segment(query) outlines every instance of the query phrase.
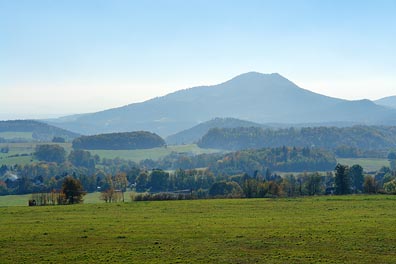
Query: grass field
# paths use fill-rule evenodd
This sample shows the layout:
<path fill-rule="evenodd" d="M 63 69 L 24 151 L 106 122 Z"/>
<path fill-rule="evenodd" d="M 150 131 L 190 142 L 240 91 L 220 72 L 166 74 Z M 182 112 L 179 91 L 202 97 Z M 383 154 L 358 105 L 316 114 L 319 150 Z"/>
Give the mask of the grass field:
<path fill-rule="evenodd" d="M 388 160 L 387 159 L 383 159 L 363 158 L 337 158 L 337 162 L 341 164 L 351 166 L 357 164 L 358 164 L 363 167 L 364 171 L 368 172 L 371 171 L 376 171 L 380 169 L 380 168 L 384 166 L 389 167 L 390 165 Z"/>
<path fill-rule="evenodd" d="M 121 263 L 394 263 L 396 256 L 396 209 L 396 196 L 335 196 L 291 199 L 245 199 L 145 202 L 139 202 L 120 204 L 87 204 L 70 206 L 38 207 L 0 207 L 0 249 L 1 263 L 99 263 L 104 262 Z"/>
<path fill-rule="evenodd" d="M 33 139 L 32 132 L 0 132 L 0 137 L 6 139 L 13 139 L 17 138 L 31 140 Z"/>
<path fill-rule="evenodd" d="M 159 148 L 132 150 L 89 150 L 93 155 L 97 154 L 102 158 L 108 158 L 112 159 L 117 158 L 138 162 L 145 159 L 151 159 L 156 160 L 164 157 L 172 152 L 183 153 L 188 153 L 196 155 L 198 154 L 219 152 L 219 150 L 211 149 L 203 149 L 194 144 L 189 145 L 185 145 L 171 146 Z M 32 157 L 9 157 L 18 154 L 30 154 L 34 153 L 35 149 L 38 144 L 56 144 L 54 143 L 1 143 L 0 147 L 9 147 L 9 153 L 0 153 L 0 166 L 3 165 L 26 164 L 32 161 Z M 71 143 L 55 143 L 61 145 L 69 154 L 72 149 Z"/>
<path fill-rule="evenodd" d="M 20 154 L 18 155 L 25 154 L 31 154 L 35 152 L 35 149 L 38 144 L 56 144 L 54 143 L 38 143 L 33 142 L 29 143 L 2 143 L 0 144 L 0 148 L 4 147 L 8 147 L 10 152 L 6 153 L 0 153 L 0 166 L 3 165 L 12 165 L 19 164 L 24 165 L 30 163 L 32 160 L 35 161 L 33 156 L 21 156 L 15 157 L 15 155 Z M 71 150 L 71 144 L 69 143 L 55 143 L 60 145 L 69 153 Z"/>
<path fill-rule="evenodd" d="M 26 194 L 24 195 L 12 195 L 0 196 L 0 207 L 9 206 L 25 206 L 28 204 L 28 200 L 31 199 L 32 195 L 30 194 Z M 99 203 L 103 203 L 103 201 L 99 199 L 100 193 L 98 192 L 94 192 L 96 193 L 88 193 L 88 194 L 84 196 L 84 203 L 86 204 Z M 125 199 L 129 199 L 129 194 L 127 191 L 125 194 Z"/>
<path fill-rule="evenodd" d="M 194 144 L 189 145 L 179 145 L 163 147 L 150 149 L 128 150 L 90 150 L 91 153 L 99 155 L 102 158 L 109 158 L 113 159 L 118 157 L 119 158 L 133 161 L 138 162 L 142 160 L 147 159 L 157 160 L 166 156 L 173 152 L 182 153 L 190 153 L 196 155 L 206 153 L 212 153 L 219 152 L 219 150 L 211 149 L 203 149 Z"/>

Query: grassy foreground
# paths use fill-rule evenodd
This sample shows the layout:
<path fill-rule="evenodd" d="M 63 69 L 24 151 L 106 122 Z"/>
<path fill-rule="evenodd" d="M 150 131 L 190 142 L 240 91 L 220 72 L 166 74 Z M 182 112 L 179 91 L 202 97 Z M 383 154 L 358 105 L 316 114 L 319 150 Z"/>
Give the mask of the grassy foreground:
<path fill-rule="evenodd" d="M 98 263 L 103 262 L 148 263 L 292 263 L 392 263 L 396 258 L 396 209 L 396 196 L 346 196 L 344 197 L 330 197 L 287 199 L 254 199 L 140 202 L 120 204 L 88 204 L 68 206 L 40 207 L 0 207 L 0 249 L 1 263 L 36 263 L 40 262 L 65 263 Z"/>

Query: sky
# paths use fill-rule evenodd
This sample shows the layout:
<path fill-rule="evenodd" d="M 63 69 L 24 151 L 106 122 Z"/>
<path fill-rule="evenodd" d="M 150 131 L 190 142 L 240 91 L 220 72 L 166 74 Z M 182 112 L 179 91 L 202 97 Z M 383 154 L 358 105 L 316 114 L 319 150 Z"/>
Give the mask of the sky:
<path fill-rule="evenodd" d="M 97 111 L 142 101 L 178 90 L 196 86 L 218 84 L 245 72 L 278 73 L 306 89 L 330 96 L 352 100 L 363 99 L 377 99 L 396 94 L 396 0 L 357 1 L 353 0 L 267 0 L 188 0 L 128 0 L 0 0 L 0 119 L 31 118 L 44 118 Z"/>

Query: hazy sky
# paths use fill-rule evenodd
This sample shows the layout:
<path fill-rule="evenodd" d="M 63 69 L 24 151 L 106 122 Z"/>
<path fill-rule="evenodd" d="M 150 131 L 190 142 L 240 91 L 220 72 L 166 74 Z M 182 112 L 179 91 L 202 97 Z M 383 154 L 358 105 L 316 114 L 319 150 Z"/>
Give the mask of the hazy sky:
<path fill-rule="evenodd" d="M 396 1 L 295 0 L 284 1 L 214 0 L 170 0 L 166 1 L 132 0 L 47 0 L 0 0 L 0 119 L 17 118 L 29 118 L 95 111 L 141 101 L 193 86 L 217 84 L 245 72 L 254 71 L 265 73 L 277 72 L 304 88 L 327 95 L 348 99 L 375 99 L 396 94 Z"/>

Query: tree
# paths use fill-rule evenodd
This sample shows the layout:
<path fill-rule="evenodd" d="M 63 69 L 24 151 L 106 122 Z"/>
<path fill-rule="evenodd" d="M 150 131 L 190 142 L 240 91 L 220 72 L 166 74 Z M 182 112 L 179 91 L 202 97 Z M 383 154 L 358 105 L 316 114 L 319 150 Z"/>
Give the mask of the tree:
<path fill-rule="evenodd" d="M 52 142 L 57 143 L 65 143 L 66 142 L 64 138 L 62 137 L 55 136 L 54 138 L 53 136 Z"/>
<path fill-rule="evenodd" d="M 376 193 L 376 184 L 375 179 L 371 176 L 366 176 L 364 179 L 364 185 L 363 183 L 364 191 L 364 192 L 369 194 L 374 193 Z"/>
<path fill-rule="evenodd" d="M 136 191 L 139 192 L 143 192 L 147 190 L 148 186 L 149 176 L 146 171 L 142 171 L 138 176 L 136 179 Z"/>
<path fill-rule="evenodd" d="M 209 190 L 209 195 L 215 197 L 241 197 L 243 193 L 243 191 L 241 187 L 235 182 L 231 182 L 221 181 L 213 184 Z"/>
<path fill-rule="evenodd" d="M 363 168 L 359 165 L 353 165 L 349 170 L 349 176 L 351 180 L 352 186 L 354 193 L 362 192 L 363 190 L 364 177 L 363 174 Z"/>
<path fill-rule="evenodd" d="M 124 196 L 124 192 L 125 192 L 128 185 L 128 181 L 127 178 L 126 173 L 117 173 L 119 174 L 115 175 L 114 181 L 114 185 L 115 185 L 117 191 L 121 191 L 122 196 L 122 200 L 123 202 L 125 201 Z"/>
<path fill-rule="evenodd" d="M 350 192 L 350 179 L 348 173 L 348 166 L 339 164 L 338 163 L 335 169 L 335 194 L 342 195 L 351 193 Z"/>
<path fill-rule="evenodd" d="M 388 193 L 395 194 L 396 192 L 396 180 L 391 180 L 393 181 L 390 181 L 386 183 L 385 183 L 383 187 L 386 192 Z"/>
<path fill-rule="evenodd" d="M 167 189 L 168 183 L 169 173 L 166 172 L 162 170 L 156 170 L 158 169 L 151 171 L 150 184 L 152 193 L 153 192 L 166 191 Z"/>
<path fill-rule="evenodd" d="M 82 203 L 83 199 L 83 196 L 86 194 L 84 190 L 80 181 L 76 179 L 71 176 L 67 176 L 64 180 L 62 184 L 62 192 L 64 195 L 64 203 L 67 204 L 73 204 Z"/>
<path fill-rule="evenodd" d="M 396 159 L 392 159 L 394 160 L 390 160 L 390 166 L 392 170 L 396 170 Z"/>
<path fill-rule="evenodd" d="M 81 150 L 72 150 L 68 157 L 69 161 L 75 166 L 78 167 L 84 167 L 88 169 L 90 173 L 94 173 L 96 164 L 94 156 L 93 157 L 89 151 Z"/>
<path fill-rule="evenodd" d="M 36 146 L 36 150 L 34 154 L 37 159 L 46 161 L 51 162 L 62 163 L 65 161 L 66 157 L 66 152 L 64 148 L 58 145 L 44 144 L 42 145 L 38 145 Z"/>
<path fill-rule="evenodd" d="M 314 195 L 320 194 L 323 190 L 322 177 L 318 174 L 320 173 L 313 173 L 308 175 L 307 174 L 304 178 L 305 182 L 305 187 L 309 195 L 313 196 Z"/>

